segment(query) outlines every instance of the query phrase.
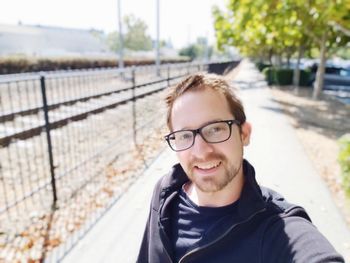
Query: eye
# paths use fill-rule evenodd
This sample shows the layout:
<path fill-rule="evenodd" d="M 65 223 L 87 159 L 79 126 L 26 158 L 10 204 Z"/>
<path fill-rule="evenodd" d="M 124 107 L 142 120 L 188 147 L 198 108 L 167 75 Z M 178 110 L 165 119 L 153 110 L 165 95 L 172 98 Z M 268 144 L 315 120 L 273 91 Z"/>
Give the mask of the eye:
<path fill-rule="evenodd" d="M 214 137 L 221 136 L 222 134 L 226 134 L 227 130 L 228 127 L 227 127 L 226 123 L 220 122 L 218 123 L 214 123 L 210 124 L 203 128 L 202 132 L 203 136 L 204 136 L 209 140 Z"/>
<path fill-rule="evenodd" d="M 216 134 L 221 132 L 225 130 L 225 126 L 220 123 L 218 124 L 213 124 L 209 126 L 208 125 L 207 133 L 210 134 Z"/>
<path fill-rule="evenodd" d="M 214 134 L 215 133 L 219 132 L 223 130 L 223 127 L 219 126 L 215 126 L 211 128 L 211 130 Z"/>
<path fill-rule="evenodd" d="M 183 141 L 187 140 L 192 139 L 192 135 L 193 137 L 192 133 L 188 132 L 178 132 L 180 133 L 176 134 L 176 140 Z"/>

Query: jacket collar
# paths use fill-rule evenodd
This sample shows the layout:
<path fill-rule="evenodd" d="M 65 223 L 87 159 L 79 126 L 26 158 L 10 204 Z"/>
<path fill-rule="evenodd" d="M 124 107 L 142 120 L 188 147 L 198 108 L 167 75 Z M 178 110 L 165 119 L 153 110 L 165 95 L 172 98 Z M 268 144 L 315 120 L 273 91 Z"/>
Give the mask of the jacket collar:
<path fill-rule="evenodd" d="M 253 215 L 257 212 L 265 208 L 265 202 L 262 195 L 261 190 L 255 179 L 255 171 L 252 165 L 248 161 L 244 159 L 243 162 L 243 172 L 245 180 L 241 195 L 238 201 L 238 209 L 241 219 L 246 219 Z M 169 174 L 164 179 L 162 193 L 162 197 L 165 199 L 170 196 L 174 196 L 174 192 L 177 192 L 182 186 L 185 183 L 189 180 L 186 174 L 182 168 L 180 164 L 175 164 Z M 169 199 L 166 203 L 170 203 Z"/>

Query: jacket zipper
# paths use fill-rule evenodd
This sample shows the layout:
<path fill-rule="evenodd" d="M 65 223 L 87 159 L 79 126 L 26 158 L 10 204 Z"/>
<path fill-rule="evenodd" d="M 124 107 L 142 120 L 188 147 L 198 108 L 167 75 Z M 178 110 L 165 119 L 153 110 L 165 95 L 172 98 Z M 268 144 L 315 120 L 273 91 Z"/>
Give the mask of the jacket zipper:
<path fill-rule="evenodd" d="M 213 241 L 204 246 L 195 248 L 187 253 L 180 259 L 178 263 L 180 263 L 184 262 L 185 258 L 195 253 L 212 245 L 217 242 L 225 236 L 235 228 L 240 225 L 245 223 L 249 221 L 258 214 L 263 212 L 267 209 L 265 208 L 263 208 L 255 213 L 245 220 L 239 223 L 235 224 L 230 228 L 223 234 L 219 237 Z"/>

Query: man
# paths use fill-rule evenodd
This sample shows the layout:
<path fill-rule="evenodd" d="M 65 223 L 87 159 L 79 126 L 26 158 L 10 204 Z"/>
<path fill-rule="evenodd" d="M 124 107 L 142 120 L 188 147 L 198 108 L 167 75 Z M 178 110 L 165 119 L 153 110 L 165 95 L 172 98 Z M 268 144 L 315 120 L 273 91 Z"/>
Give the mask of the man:
<path fill-rule="evenodd" d="M 300 262 L 345 262 L 320 232 L 313 226 L 309 217 L 303 208 L 288 203 L 276 192 L 259 186 L 256 181 L 254 168 L 243 157 L 243 148 L 249 144 L 251 126 L 247 121 L 241 101 L 236 97 L 228 83 L 222 78 L 215 75 L 198 74 L 189 76 L 171 90 L 166 100 L 168 108 L 167 121 L 170 132 L 165 138 L 172 150 L 176 151 L 180 164 L 175 165 L 170 173 L 162 178 L 156 185 L 152 199 L 151 209 L 137 262 L 161 263 L 178 262 L 220 263 L 225 262 L 263 263 Z"/>

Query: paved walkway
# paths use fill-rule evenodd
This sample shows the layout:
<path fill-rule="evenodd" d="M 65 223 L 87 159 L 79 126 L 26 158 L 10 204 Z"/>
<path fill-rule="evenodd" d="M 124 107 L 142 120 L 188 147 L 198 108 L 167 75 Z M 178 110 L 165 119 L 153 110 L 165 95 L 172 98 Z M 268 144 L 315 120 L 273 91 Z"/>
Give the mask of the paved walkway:
<path fill-rule="evenodd" d="M 242 99 L 246 109 L 248 120 L 253 124 L 253 132 L 250 146 L 245 149 L 245 157 L 256 167 L 258 183 L 272 188 L 283 194 L 289 201 L 304 206 L 309 213 L 314 223 L 336 248 L 350 263 L 350 232 L 336 207 L 333 203 L 327 187 L 316 172 L 301 146 L 291 125 L 283 114 L 279 105 L 272 100 L 269 90 L 259 74 L 249 62 L 245 61 L 241 65 L 235 82 L 241 88 L 239 94 Z M 135 262 L 149 208 L 149 204 L 154 184 L 160 176 L 167 172 L 170 166 L 176 162 L 176 157 L 170 150 L 166 149 L 144 174 L 64 259 L 63 262 L 91 262 L 95 263 L 110 262 L 120 262 L 124 263 Z"/>

